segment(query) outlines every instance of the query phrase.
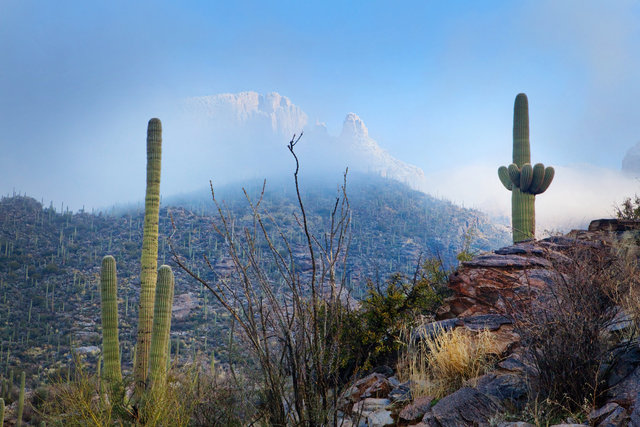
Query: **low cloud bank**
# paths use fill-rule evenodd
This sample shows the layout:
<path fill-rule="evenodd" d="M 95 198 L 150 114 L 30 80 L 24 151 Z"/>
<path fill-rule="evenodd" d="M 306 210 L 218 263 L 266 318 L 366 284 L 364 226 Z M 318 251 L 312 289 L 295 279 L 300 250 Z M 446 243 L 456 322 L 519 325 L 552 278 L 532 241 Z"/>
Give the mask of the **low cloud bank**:
<path fill-rule="evenodd" d="M 575 228 L 585 228 L 592 219 L 614 217 L 615 206 L 620 204 L 626 198 L 640 192 L 640 180 L 636 177 L 630 176 L 619 171 L 590 165 L 571 165 L 555 167 L 556 172 L 554 181 L 546 192 L 536 197 L 537 236 L 543 237 L 551 232 L 566 232 Z M 474 208 L 487 212 L 490 216 L 510 218 L 511 196 L 498 180 L 497 173 L 497 166 L 481 165 L 470 165 L 454 171 L 445 171 L 426 175 L 429 182 L 428 192 L 436 196 L 441 197 L 470 208 Z"/>

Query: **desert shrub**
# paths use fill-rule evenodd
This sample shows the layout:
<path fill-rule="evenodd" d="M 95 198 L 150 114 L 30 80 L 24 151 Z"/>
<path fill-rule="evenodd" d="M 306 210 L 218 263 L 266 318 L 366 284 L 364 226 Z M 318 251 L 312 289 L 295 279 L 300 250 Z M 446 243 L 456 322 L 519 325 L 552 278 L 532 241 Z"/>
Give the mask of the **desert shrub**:
<path fill-rule="evenodd" d="M 640 220 L 640 197 L 636 194 L 633 198 L 629 197 L 624 200 L 620 206 L 614 206 L 615 210 L 616 217 L 619 219 L 634 220 Z"/>
<path fill-rule="evenodd" d="M 495 360 L 495 340 L 493 334 L 487 330 L 472 332 L 462 328 L 458 328 L 450 330 L 440 330 L 429 336 L 414 341 L 410 333 L 405 334 L 406 347 L 398 363 L 398 372 L 403 381 L 411 381 L 411 390 L 414 397 L 427 395 L 437 398 L 443 397 L 460 388 L 465 381 L 482 375 L 492 367 Z"/>
<path fill-rule="evenodd" d="M 566 411 L 573 411 L 581 408 L 586 400 L 594 407 L 600 405 L 604 396 L 608 370 L 615 365 L 616 347 L 621 345 L 620 339 L 608 329 L 619 312 L 618 303 L 621 295 L 626 294 L 633 288 L 637 288 L 638 275 L 623 259 L 603 248 L 577 246 L 568 253 L 569 259 L 554 263 L 552 283 L 529 304 L 514 304 L 509 310 L 516 330 L 520 336 L 526 358 L 532 362 L 536 372 L 532 382 L 537 393 L 537 401 L 551 402 Z"/>
<path fill-rule="evenodd" d="M 235 233 L 235 219 L 216 199 L 212 188 L 212 198 L 218 212 L 214 228 L 224 242 L 224 248 L 232 263 L 232 271 L 227 274 L 214 274 L 215 282 L 190 270 L 185 259 L 179 256 L 171 245 L 175 261 L 185 271 L 204 286 L 232 317 L 235 328 L 230 336 L 242 345 L 249 367 L 255 368 L 258 377 L 252 387 L 258 396 L 257 415 L 261 421 L 273 426 L 296 425 L 323 425 L 336 424 L 339 394 L 343 385 L 340 378 L 340 363 L 343 353 L 339 339 L 349 307 L 344 301 L 349 298 L 345 286 L 346 257 L 349 240 L 350 209 L 346 191 L 346 177 L 331 209 L 328 222 L 315 226 L 306 214 L 298 182 L 299 163 L 294 148 L 300 138 L 293 137 L 288 146 L 296 165 L 294 176 L 299 208 L 293 215 L 303 242 L 299 245 L 283 232 L 276 220 L 262 203 L 265 187 L 255 200 L 245 193 L 251 212 L 247 226 Z"/>
<path fill-rule="evenodd" d="M 382 287 L 370 281 L 367 284 L 367 294 L 361 302 L 361 309 L 351 312 L 346 318 L 342 336 L 345 353 L 343 365 L 352 368 L 347 371 L 352 373 L 355 367 L 365 371 L 382 364 L 394 365 L 403 344 L 401 338 L 403 331 L 413 326 L 423 317 L 432 318 L 450 290 L 446 287 L 447 273 L 438 258 L 428 258 L 411 280 L 400 274 L 393 274 Z"/>

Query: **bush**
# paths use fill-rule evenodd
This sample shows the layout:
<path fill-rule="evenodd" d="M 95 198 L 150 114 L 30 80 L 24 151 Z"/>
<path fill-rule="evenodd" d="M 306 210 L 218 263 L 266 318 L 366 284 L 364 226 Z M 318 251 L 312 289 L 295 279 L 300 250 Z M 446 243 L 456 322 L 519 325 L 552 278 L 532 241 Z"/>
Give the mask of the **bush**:
<path fill-rule="evenodd" d="M 342 339 L 345 351 L 343 366 L 347 368 L 347 373 L 353 373 L 355 366 L 365 371 L 383 364 L 394 365 L 403 344 L 401 338 L 404 330 L 413 326 L 423 317 L 432 318 L 449 291 L 446 286 L 447 274 L 438 258 L 426 259 L 412 281 L 398 273 L 391 276 L 384 286 L 377 285 L 370 281 L 367 284 L 367 292 L 359 310 L 351 312 L 347 318 Z"/>
<path fill-rule="evenodd" d="M 620 296 L 629 294 L 630 289 L 637 288 L 638 275 L 634 266 L 603 248 L 575 246 L 569 254 L 569 260 L 554 263 L 553 280 L 549 287 L 539 295 L 534 302 L 527 304 L 514 304 L 509 314 L 513 319 L 516 332 L 520 335 L 526 358 L 531 361 L 536 371 L 533 384 L 539 401 L 552 402 L 567 411 L 579 410 L 587 400 L 593 408 L 603 403 L 608 371 L 615 363 L 616 348 L 621 340 L 608 330 L 618 312 L 617 304 Z"/>
<path fill-rule="evenodd" d="M 635 194 L 633 200 L 629 197 L 623 201 L 621 206 L 615 206 L 615 214 L 618 219 L 632 220 L 640 220 L 640 196 Z"/>

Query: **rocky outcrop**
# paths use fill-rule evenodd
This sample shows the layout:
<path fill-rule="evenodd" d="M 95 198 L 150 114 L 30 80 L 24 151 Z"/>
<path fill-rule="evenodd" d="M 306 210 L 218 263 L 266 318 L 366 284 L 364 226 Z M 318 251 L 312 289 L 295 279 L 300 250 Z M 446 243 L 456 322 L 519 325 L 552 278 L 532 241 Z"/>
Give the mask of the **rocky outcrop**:
<path fill-rule="evenodd" d="M 519 311 L 549 307 L 549 295 L 553 295 L 558 284 L 569 277 L 565 266 L 575 263 L 575 256 L 582 251 L 598 254 L 609 253 L 615 242 L 620 247 L 636 245 L 640 231 L 640 221 L 598 220 L 592 222 L 588 230 L 575 230 L 565 236 L 555 236 L 539 241 L 524 242 L 481 255 L 468 262 L 464 262 L 450 278 L 449 286 L 454 293 L 439 312 L 437 320 L 414 329 L 411 335 L 413 341 L 431 338 L 437 333 L 463 327 L 469 333 L 485 330 L 491 331 L 495 340 L 495 353 L 501 357 L 491 371 L 465 382 L 463 387 L 434 403 L 431 397 L 411 396 L 411 382 L 399 384 L 391 372 L 374 373 L 356 383 L 347 395 L 353 416 L 360 413 L 362 417 L 350 419 L 356 426 L 359 418 L 361 425 L 387 425 L 391 418 L 399 425 L 409 425 L 439 427 L 452 426 L 531 426 L 523 421 L 497 423 L 504 411 L 523 408 L 530 399 L 530 393 L 538 373 L 522 345 L 516 327 Z M 590 426 L 613 426 L 640 425 L 640 348 L 636 340 L 617 347 L 609 364 L 603 364 L 602 369 L 608 380 L 605 404 L 588 415 Z M 633 326 L 631 319 L 618 307 L 612 307 L 611 322 L 605 325 L 602 332 L 621 335 Z M 568 418 L 565 424 L 556 424 L 556 427 L 574 425 Z"/>

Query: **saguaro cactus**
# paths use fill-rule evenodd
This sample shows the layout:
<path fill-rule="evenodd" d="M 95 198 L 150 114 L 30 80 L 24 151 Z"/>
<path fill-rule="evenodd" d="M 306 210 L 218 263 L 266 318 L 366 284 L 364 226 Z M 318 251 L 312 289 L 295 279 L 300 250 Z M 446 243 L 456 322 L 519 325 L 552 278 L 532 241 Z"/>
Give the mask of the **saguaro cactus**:
<path fill-rule="evenodd" d="M 159 119 L 153 118 L 148 122 L 147 139 L 147 176 L 143 238 L 141 261 L 141 284 L 139 318 L 137 335 L 136 362 L 134 369 L 134 378 L 138 387 L 145 384 L 149 370 L 149 356 L 157 275 L 158 235 L 161 159 L 162 127 Z"/>
<path fill-rule="evenodd" d="M 22 426 L 22 421 L 24 408 L 25 390 L 25 372 L 22 370 L 20 380 L 20 387 L 18 404 L 16 426 Z"/>
<path fill-rule="evenodd" d="M 161 123 L 159 119 L 151 119 L 148 126 L 147 137 L 147 186 L 145 202 L 145 214 L 141 266 L 141 284 L 138 335 L 133 357 L 134 375 L 138 395 L 146 389 L 149 372 L 149 357 L 150 349 L 165 348 L 169 333 L 174 281 L 173 274 L 169 266 L 162 266 L 159 275 L 157 270 L 160 174 L 161 162 Z M 118 380 L 122 378 L 120 368 L 120 352 L 118 338 L 118 330 L 116 289 L 117 283 L 115 261 L 110 255 L 103 258 L 101 277 L 101 286 L 103 333 L 104 377 Z M 156 328 L 154 320 L 154 305 L 158 318 L 158 333 L 152 333 L 152 327 Z M 162 350 L 156 353 L 161 360 L 166 360 L 166 354 L 162 355 Z M 159 281 L 160 294 L 156 296 L 156 280 Z M 163 340 L 164 344 L 152 344 L 156 340 Z M 161 369 L 159 375 L 165 372 Z"/>
<path fill-rule="evenodd" d="M 158 271 L 158 278 L 154 310 L 153 326 L 150 353 L 150 381 L 152 385 L 163 383 L 166 376 L 166 369 L 168 357 L 168 348 L 174 292 L 174 277 L 171 268 L 163 264 Z"/>
<path fill-rule="evenodd" d="M 501 166 L 498 170 L 498 177 L 507 190 L 512 191 L 512 219 L 513 239 L 514 243 L 535 238 L 535 195 L 542 193 L 548 188 L 554 176 L 554 169 L 550 167 L 545 167 L 541 162 L 531 167 L 529 132 L 528 99 L 524 93 L 519 93 L 516 98 L 514 106 L 513 137 L 513 163 L 507 167 Z"/>
<path fill-rule="evenodd" d="M 120 350 L 118 334 L 117 288 L 116 261 L 111 255 L 103 257 L 100 277 L 101 281 L 102 324 L 103 352 L 104 361 L 103 376 L 105 379 L 118 381 L 122 380 L 121 371 Z"/>

